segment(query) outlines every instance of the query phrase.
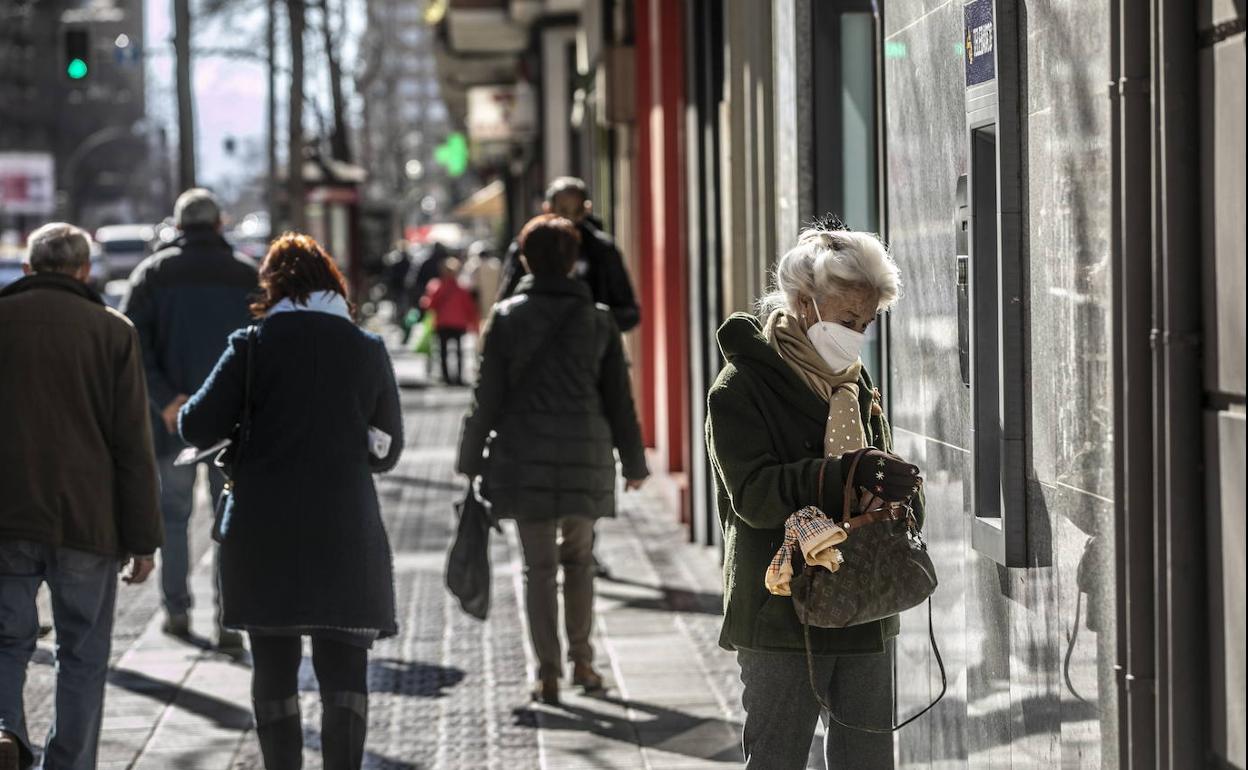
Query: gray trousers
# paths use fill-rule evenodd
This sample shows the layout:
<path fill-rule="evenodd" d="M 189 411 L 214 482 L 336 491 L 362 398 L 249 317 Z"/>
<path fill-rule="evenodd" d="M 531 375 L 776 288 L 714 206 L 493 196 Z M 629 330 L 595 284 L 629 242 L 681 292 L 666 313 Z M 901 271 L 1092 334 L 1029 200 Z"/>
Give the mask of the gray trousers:
<path fill-rule="evenodd" d="M 595 520 L 588 517 L 572 516 L 556 520 L 517 521 L 517 528 L 523 551 L 526 608 L 532 644 L 539 663 L 538 677 L 558 677 L 562 668 L 558 621 L 558 570 L 561 564 L 564 570 L 563 588 L 565 624 L 569 647 L 568 659 L 574 663 L 592 663 L 593 653 L 590 638 L 593 623 L 594 569 L 593 549 Z"/>
<path fill-rule="evenodd" d="M 801 654 L 773 653 L 738 650 L 737 656 L 744 690 L 742 700 L 746 716 L 742 741 L 748 770 L 802 770 L 806 768 L 818 718 L 823 720 L 826 730 L 823 752 L 827 770 L 890 770 L 894 767 L 892 736 L 844 728 L 829 720 L 813 695 L 805 656 Z M 825 693 L 823 699 L 831 705 L 840 719 L 848 723 L 882 727 L 892 725 L 894 644 L 890 638 L 883 654 L 814 658 L 815 677 Z"/>

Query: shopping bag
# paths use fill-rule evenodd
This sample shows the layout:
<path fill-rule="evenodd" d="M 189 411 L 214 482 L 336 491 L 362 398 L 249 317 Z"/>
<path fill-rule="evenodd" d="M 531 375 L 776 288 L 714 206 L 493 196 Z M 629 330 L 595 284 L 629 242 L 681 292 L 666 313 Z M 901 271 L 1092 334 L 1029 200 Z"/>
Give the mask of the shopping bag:
<path fill-rule="evenodd" d="M 414 353 L 428 355 L 432 353 L 432 341 L 435 334 L 436 314 L 432 311 L 425 311 L 418 324 L 414 327 L 410 342 L 410 350 Z"/>
<path fill-rule="evenodd" d="M 490 602 L 492 571 L 489 556 L 490 528 L 500 529 L 479 494 L 479 489 L 473 483 L 462 501 L 455 504 L 455 509 L 460 517 L 456 537 L 448 555 L 445 576 L 446 586 L 458 600 L 463 611 L 481 621 L 487 618 Z"/>

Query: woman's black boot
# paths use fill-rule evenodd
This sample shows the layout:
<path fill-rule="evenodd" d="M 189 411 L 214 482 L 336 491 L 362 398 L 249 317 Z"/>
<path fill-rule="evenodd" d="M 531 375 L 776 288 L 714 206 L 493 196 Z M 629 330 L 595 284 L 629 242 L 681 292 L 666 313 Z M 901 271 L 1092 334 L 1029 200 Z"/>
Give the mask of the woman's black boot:
<path fill-rule="evenodd" d="M 302 726 L 298 696 L 294 695 L 283 700 L 252 701 L 257 725 L 256 730 L 266 770 L 301 770 L 303 745 Z"/>
<path fill-rule="evenodd" d="M 322 693 L 322 753 L 325 770 L 357 770 L 361 767 L 367 730 L 368 697 L 366 693 L 342 691 Z"/>

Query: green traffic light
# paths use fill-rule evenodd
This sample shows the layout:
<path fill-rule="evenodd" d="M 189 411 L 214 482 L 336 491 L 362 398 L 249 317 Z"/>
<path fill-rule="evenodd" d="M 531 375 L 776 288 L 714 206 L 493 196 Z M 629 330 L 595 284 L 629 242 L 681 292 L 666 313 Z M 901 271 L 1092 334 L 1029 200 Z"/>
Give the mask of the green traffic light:
<path fill-rule="evenodd" d="M 88 66 L 85 61 L 80 58 L 73 58 L 67 66 L 67 73 L 70 78 L 76 80 L 84 78 L 88 73 Z"/>

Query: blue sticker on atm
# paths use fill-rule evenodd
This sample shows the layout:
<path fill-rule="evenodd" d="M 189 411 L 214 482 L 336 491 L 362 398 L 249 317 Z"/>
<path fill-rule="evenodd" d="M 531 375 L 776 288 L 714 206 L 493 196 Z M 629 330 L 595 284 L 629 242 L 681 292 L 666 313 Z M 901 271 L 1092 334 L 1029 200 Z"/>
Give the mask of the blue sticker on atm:
<path fill-rule="evenodd" d="M 963 41 L 966 83 L 967 88 L 993 80 L 995 76 L 995 31 L 993 17 L 993 0 L 973 0 L 964 6 L 964 37 Z"/>

